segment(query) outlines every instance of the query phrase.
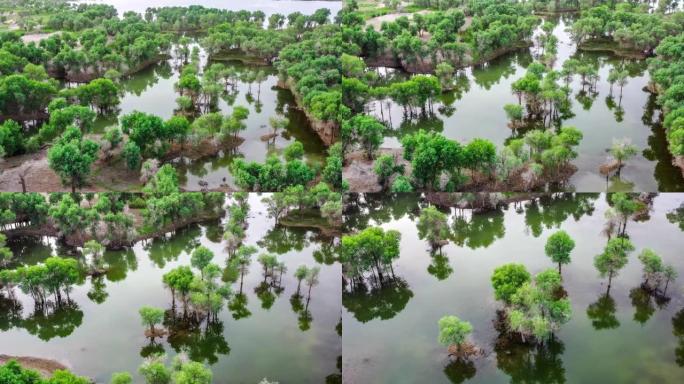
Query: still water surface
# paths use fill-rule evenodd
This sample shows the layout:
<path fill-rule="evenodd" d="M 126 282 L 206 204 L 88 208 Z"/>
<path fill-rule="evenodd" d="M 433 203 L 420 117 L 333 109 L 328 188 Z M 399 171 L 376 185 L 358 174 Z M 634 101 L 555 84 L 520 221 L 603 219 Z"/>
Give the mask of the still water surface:
<path fill-rule="evenodd" d="M 583 132 L 584 138 L 577 150 L 579 156 L 573 162 L 579 169 L 570 179 L 568 189 L 584 192 L 619 191 L 684 191 L 684 180 L 679 169 L 673 166 L 663 129 L 660 124 L 660 112 L 655 103 L 655 96 L 644 90 L 650 79 L 646 61 L 624 59 L 605 52 L 579 52 L 566 29 L 574 21 L 565 17 L 557 20 L 553 33 L 558 39 L 558 55 L 553 68 L 559 71 L 564 61 L 572 57 L 597 68 L 600 76 L 595 93 L 582 91 L 581 79 L 576 75 L 570 85 L 573 117 L 563 120 L 562 126 L 575 126 Z M 538 47 L 532 47 L 496 59 L 486 64 L 464 69 L 459 73 L 456 90 L 443 94 L 432 116 L 409 120 L 403 118 L 402 108 L 389 100 L 384 100 L 382 113 L 393 129 L 388 130 L 383 147 L 399 147 L 401 136 L 422 129 L 440 132 L 450 138 L 465 142 L 479 137 L 488 139 L 501 147 L 510 139 L 521 135 L 525 132 L 514 132 L 507 126 L 508 120 L 503 108 L 505 104 L 514 104 L 519 101 L 511 91 L 511 84 L 524 75 L 527 67 L 540 51 Z M 598 172 L 599 166 L 609 160 L 607 150 L 615 139 L 628 138 L 638 149 L 638 155 L 629 161 L 619 177 L 608 180 Z M 613 85 L 613 97 L 610 97 L 610 85 L 607 80 L 610 69 L 623 64 L 629 72 L 628 82 L 623 89 L 621 101 L 619 97 L 619 87 Z M 381 117 L 380 102 L 372 102 L 368 107 L 373 114 Z M 390 80 L 405 78 L 403 74 L 390 70 Z"/>
<path fill-rule="evenodd" d="M 476 215 L 467 210 L 451 211 L 450 222 L 456 231 L 454 240 L 443 248 L 443 255 L 431 256 L 427 243 L 419 238 L 416 223 L 420 208 L 426 205 L 414 197 L 368 197 L 345 218 L 350 231 L 356 231 L 370 224 L 401 231 L 401 257 L 392 265 L 400 283 L 365 294 L 343 291 L 343 361 L 344 383 L 462 383 L 659 383 L 680 383 L 684 378 L 684 263 L 681 251 L 684 246 L 684 194 L 662 194 L 656 198 L 648 220 L 628 223 L 627 233 L 636 248 L 627 265 L 613 281 L 609 299 L 605 298 L 606 282 L 593 267 L 593 257 L 601 252 L 608 239 L 602 234 L 607 206 L 606 195 L 555 195 L 537 201 L 509 205 L 506 209 Z M 572 320 L 561 328 L 555 341 L 542 348 L 498 344 L 493 322 L 500 304 L 495 301 L 490 279 L 493 270 L 500 265 L 513 262 L 524 264 L 532 275 L 555 265 L 544 254 L 544 245 L 548 236 L 560 228 L 566 231 L 576 240 L 571 263 L 563 267 L 563 283 L 572 305 Z M 472 341 L 485 350 L 485 356 L 471 363 L 449 363 L 445 348 L 438 343 L 438 320 L 444 315 L 455 315 L 473 324 Z M 647 246 L 661 255 L 665 263 L 675 267 L 680 277 L 668 290 L 670 301 L 658 303 L 640 290 L 642 267 L 636 256 Z M 679 212 L 679 223 L 673 216 Z"/>
<path fill-rule="evenodd" d="M 33 314 L 33 300 L 17 291 L 22 308 L 10 311 L 10 301 L 0 294 L 0 354 L 35 356 L 57 360 L 79 374 L 91 377 L 99 383 L 107 383 L 112 372 L 123 371 L 136 372 L 144 354 L 161 349 L 171 356 L 184 350 L 192 359 L 210 364 L 214 373 L 215 383 L 257 383 L 264 377 L 284 383 L 321 383 L 330 375 L 339 374 L 338 359 L 341 355 L 341 339 L 339 334 L 341 302 L 340 265 L 332 263 L 328 256 L 333 240 L 313 231 L 275 227 L 273 220 L 268 217 L 259 195 L 251 194 L 250 201 L 251 209 L 246 243 L 259 247 L 244 281 L 243 293 L 248 297 L 244 308 L 232 309 L 225 305 L 219 314 L 219 324 L 206 330 L 177 334 L 173 337 L 157 339 L 157 345 L 151 346 L 144 336 L 138 310 L 144 304 L 166 309 L 171 309 L 171 294 L 162 284 L 162 274 L 179 265 L 190 265 L 190 252 L 199 245 L 204 245 L 216 253 L 213 262 L 224 268 L 227 256 L 221 239 L 222 225 L 218 222 L 192 226 L 161 239 L 138 243 L 128 251 L 105 253 L 105 259 L 112 267 L 99 284 L 94 285 L 90 277 L 69 294 L 74 304 L 47 317 Z M 321 267 L 320 283 L 313 287 L 309 307 L 309 318 L 294 310 L 292 297 L 298 286 L 292 272 L 301 264 Z M 263 280 L 262 269 L 256 259 L 257 255 L 266 252 L 275 254 L 288 268 L 282 280 L 283 291 L 263 294 L 255 290 Z M 25 240 L 10 244 L 15 255 L 27 264 L 37 263 L 54 254 L 66 254 L 51 240 Z M 239 281 L 232 284 L 233 292 L 239 291 Z"/>

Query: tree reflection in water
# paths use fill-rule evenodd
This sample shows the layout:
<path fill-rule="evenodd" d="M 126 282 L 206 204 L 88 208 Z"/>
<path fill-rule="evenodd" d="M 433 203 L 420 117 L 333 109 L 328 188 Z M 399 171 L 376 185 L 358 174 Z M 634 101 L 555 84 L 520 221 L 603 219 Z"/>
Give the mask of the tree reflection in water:
<path fill-rule="evenodd" d="M 477 370 L 473 361 L 461 359 L 457 359 L 452 361 L 444 367 L 444 373 L 451 383 L 458 384 L 462 383 L 474 377 L 477 371 Z"/>
<path fill-rule="evenodd" d="M 217 363 L 219 355 L 228 355 L 230 352 L 230 348 L 223 335 L 224 325 L 222 321 L 218 320 L 214 321 L 200 322 L 192 315 L 188 316 L 168 309 L 165 313 L 164 325 L 168 331 L 167 342 L 177 353 L 181 352 L 185 352 L 192 361 L 206 362 L 210 364 Z"/>
<path fill-rule="evenodd" d="M 494 350 L 496 354 L 497 367 L 510 377 L 510 383 L 537 383 L 541 384 L 562 383 L 566 382 L 562 357 L 565 347 L 562 341 L 553 337 L 543 342 L 531 343 L 522 343 L 512 339 L 509 335 L 504 333 L 499 335 Z"/>
<path fill-rule="evenodd" d="M 676 362 L 680 367 L 684 367 L 684 309 L 678 311 L 672 319 L 673 334 L 678 340 L 678 344 L 675 350 L 675 358 Z"/>
<path fill-rule="evenodd" d="M 392 318 L 402 311 L 413 296 L 413 293 L 405 280 L 399 277 L 386 278 L 382 284 L 368 286 L 365 284 L 357 284 L 352 291 L 345 290 L 343 293 L 342 302 L 343 306 L 359 321 L 363 323 L 376 319 L 387 320 Z"/>
<path fill-rule="evenodd" d="M 607 293 L 602 295 L 601 295 L 597 301 L 589 305 L 586 310 L 587 316 L 591 321 L 595 330 L 614 329 L 620 326 L 620 323 L 616 316 L 616 301 Z"/>
<path fill-rule="evenodd" d="M 36 306 L 32 315 L 21 321 L 21 327 L 27 330 L 30 334 L 38 336 L 41 340 L 48 341 L 56 337 L 64 338 L 70 335 L 82 324 L 83 318 L 83 313 L 80 309 L 77 303 L 71 300 L 63 300 L 57 304 L 49 302 L 42 306 Z"/>

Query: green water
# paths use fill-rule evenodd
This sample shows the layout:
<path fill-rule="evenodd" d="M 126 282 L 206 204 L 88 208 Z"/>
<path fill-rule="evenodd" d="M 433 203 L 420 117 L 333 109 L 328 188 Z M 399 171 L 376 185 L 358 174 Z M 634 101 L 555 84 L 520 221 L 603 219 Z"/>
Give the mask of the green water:
<path fill-rule="evenodd" d="M 607 53 L 577 51 L 574 43 L 565 29 L 573 20 L 559 19 L 553 33 L 559 39 L 557 59 L 553 68 L 559 70 L 563 62 L 571 57 L 594 64 L 599 70 L 600 79 L 595 96 L 588 94 L 583 97 L 580 77 L 576 76 L 570 85 L 573 117 L 563 121 L 563 126 L 575 126 L 583 132 L 584 138 L 577 150 L 580 156 L 572 162 L 579 168 L 569 181 L 568 189 L 584 192 L 621 191 L 684 191 L 684 180 L 679 169 L 673 166 L 663 129 L 660 124 L 660 111 L 656 108 L 654 96 L 644 90 L 650 78 L 646 62 L 619 58 Z M 466 142 L 478 137 L 486 138 L 501 146 L 509 139 L 522 134 L 522 132 L 514 132 L 507 126 L 508 120 L 503 108 L 505 104 L 519 102 L 511 90 L 511 84 L 524 75 L 526 68 L 533 60 L 538 48 L 533 47 L 498 58 L 484 65 L 467 68 L 459 73 L 456 90 L 442 95 L 440 102 L 435 105 L 435 115 L 405 121 L 401 107 L 391 102 L 388 110 L 385 99 L 382 112 L 387 122 L 391 117 L 392 129 L 388 131 L 383 146 L 397 148 L 402 135 L 422 129 L 437 131 L 448 137 Z M 607 150 L 615 139 L 629 138 L 640 152 L 622 170 L 620 179 L 608 180 L 598 172 L 600 165 L 608 160 Z M 629 71 L 628 83 L 624 88 L 621 103 L 619 99 L 619 87 L 613 86 L 613 98 L 609 99 L 610 85 L 607 80 L 609 70 L 622 62 Z M 377 117 L 381 115 L 379 101 L 368 106 Z M 393 71 L 391 79 L 404 76 Z"/>
<path fill-rule="evenodd" d="M 128 251 L 105 253 L 105 261 L 113 267 L 100 282 L 87 278 L 70 293 L 73 304 L 44 314 L 33 312 L 33 300 L 17 290 L 19 307 L 0 294 L 0 354 L 34 356 L 57 360 L 79 374 L 91 377 L 99 383 L 107 383 L 112 372 L 126 370 L 134 373 L 146 353 L 163 350 L 171 356 L 184 350 L 192 359 L 210 364 L 214 374 L 214 383 L 256 383 L 265 377 L 283 383 L 322 383 L 330 375 L 339 374 L 338 361 L 341 355 L 341 338 L 338 333 L 341 306 L 340 265 L 332 263 L 328 256 L 333 240 L 304 229 L 293 230 L 274 226 L 273 220 L 268 217 L 259 195 L 252 194 L 249 201 L 251 208 L 246 244 L 257 245 L 259 253 L 271 252 L 287 265 L 288 271 L 282 279 L 282 293 L 254 291 L 263 280 L 262 269 L 254 257 L 249 273 L 245 275 L 243 290 L 248 302 L 241 308 L 224 306 L 220 313 L 218 324 L 207 329 L 176 333 L 171 337 L 157 339 L 157 345 L 150 345 L 143 333 L 145 327 L 140 323 L 138 308 L 147 305 L 171 309 L 171 294 L 162 284 L 162 274 L 179 265 L 190 265 L 189 252 L 201 244 L 209 248 L 217 255 L 213 261 L 224 268 L 227 255 L 221 242 L 222 230 L 219 222 L 196 225 L 160 239 L 138 243 Z M 292 297 L 298 287 L 293 271 L 301 264 L 321 266 L 320 283 L 312 289 L 308 318 L 293 309 Z M 66 254 L 67 249 L 59 249 L 51 239 L 35 240 L 24 239 L 9 244 L 18 258 L 28 264 L 36 263 L 53 254 Z M 232 285 L 234 293 L 239 290 L 239 281 Z"/>
<path fill-rule="evenodd" d="M 684 378 L 684 285 L 681 278 L 668 289 L 670 302 L 657 304 L 640 290 L 641 266 L 636 256 L 645 247 L 652 248 L 682 276 L 684 272 L 682 224 L 668 220 L 667 213 L 679 212 L 680 221 L 684 194 L 663 194 L 656 197 L 648 220 L 628 223 L 626 231 L 636 248 L 628 264 L 613 281 L 609 299 L 600 300 L 606 291 L 606 283 L 593 267 L 593 258 L 605 246 L 606 238 L 602 233 L 607 202 L 605 195 L 578 194 L 547 197 L 537 201 L 510 204 L 504 209 L 473 215 L 471 211 L 451 209 L 450 224 L 457 223 L 456 240 L 443 248 L 443 255 L 431 256 L 427 243 L 419 238 L 416 226 L 417 215 L 425 203 L 414 197 L 362 197 L 350 206 L 346 222 L 351 232 L 371 224 L 402 231 L 401 256 L 392 266 L 398 282 L 368 293 L 350 292 L 346 287 L 343 293 L 343 378 L 349 383 L 461 383 L 470 378 L 469 383 L 678 383 Z M 544 254 L 545 239 L 558 228 L 567 231 L 576 241 L 571 263 L 563 267 L 563 284 L 572 304 L 573 319 L 563 326 L 553 342 L 540 349 L 497 342 L 498 335 L 493 322 L 500 304 L 495 301 L 489 278 L 496 267 L 511 262 L 523 263 L 532 274 L 555 266 Z M 443 315 L 455 315 L 473 324 L 472 341 L 485 351 L 485 355 L 469 363 L 448 361 L 446 349 L 437 342 L 438 331 L 437 322 Z"/>

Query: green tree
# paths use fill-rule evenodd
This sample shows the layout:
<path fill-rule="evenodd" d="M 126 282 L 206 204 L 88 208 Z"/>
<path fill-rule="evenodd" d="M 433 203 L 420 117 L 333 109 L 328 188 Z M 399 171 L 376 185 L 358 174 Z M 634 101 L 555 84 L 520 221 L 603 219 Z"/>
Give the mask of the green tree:
<path fill-rule="evenodd" d="M 495 269 L 491 279 L 492 285 L 494 289 L 496 299 L 504 301 L 506 303 L 510 303 L 517 290 L 525 284 L 530 282 L 531 276 L 524 266 L 523 264 L 509 263 Z"/>
<path fill-rule="evenodd" d="M 342 124 L 342 135 L 346 142 L 353 143 L 358 143 L 365 153 L 368 159 L 372 159 L 376 150 L 379 148 L 384 138 L 384 134 L 385 126 L 374 117 L 360 114 L 347 121 Z"/>
<path fill-rule="evenodd" d="M 75 193 L 77 188 L 83 186 L 87 178 L 91 171 L 91 166 L 97 158 L 97 154 L 99 150 L 99 145 L 95 142 L 91 140 L 84 140 L 81 132 L 78 128 L 71 126 L 66 130 L 62 136 L 48 151 L 48 161 L 50 166 L 60 177 L 63 183 L 71 186 L 72 193 Z"/>
<path fill-rule="evenodd" d="M 618 176 L 620 173 L 620 171 L 626 161 L 635 156 L 638 152 L 637 147 L 632 144 L 629 139 L 625 139 L 621 140 L 614 140 L 612 145 L 609 150 L 610 154 L 617 163 Z"/>
<path fill-rule="evenodd" d="M 0 233 L 0 267 L 6 267 L 7 265 L 11 260 L 13 256 L 13 254 L 10 249 L 6 246 L 6 242 L 7 238 L 5 234 Z"/>
<path fill-rule="evenodd" d="M 195 275 L 188 266 L 179 266 L 164 274 L 162 280 L 165 286 L 166 286 L 170 289 L 172 294 L 173 305 L 175 308 L 175 298 L 177 294 L 180 296 L 185 308 L 187 309 L 187 302 L 188 296 L 191 290 Z"/>
<path fill-rule="evenodd" d="M 174 384 L 211 384 L 213 375 L 210 369 L 203 364 L 198 362 L 189 361 L 181 364 L 172 375 L 173 381 Z"/>
<path fill-rule="evenodd" d="M 558 264 L 558 273 L 561 274 L 561 264 L 569 264 L 571 260 L 570 255 L 575 246 L 575 242 L 566 232 L 561 230 L 554 233 L 548 238 L 545 247 L 545 253 L 552 261 Z"/>
<path fill-rule="evenodd" d="M 618 237 L 609 240 L 603 252 L 595 257 L 594 262 L 594 266 L 599 272 L 601 277 L 605 277 L 608 276 L 608 281 L 607 292 L 609 292 L 611 287 L 613 277 L 617 276 L 619 272 L 628 262 L 628 256 L 634 249 L 634 247 L 628 239 L 622 237 Z"/>
<path fill-rule="evenodd" d="M 309 270 L 309 268 L 305 265 L 301 265 L 295 270 L 294 275 L 297 280 L 298 280 L 298 284 L 296 293 L 299 297 L 301 285 L 302 280 L 305 279 L 308 274 Z"/>
<path fill-rule="evenodd" d="M 166 356 L 162 354 L 163 355 L 154 355 L 147 358 L 139 368 L 139 373 L 145 378 L 146 384 L 171 384 L 171 373 L 164 363 Z"/>
<path fill-rule="evenodd" d="M 389 154 L 385 154 L 378 157 L 375 162 L 374 167 L 374 171 L 378 177 L 379 181 L 382 186 L 384 191 L 387 187 L 387 183 L 392 176 L 397 170 L 397 167 L 393 156 Z"/>
<path fill-rule="evenodd" d="M 191 265 L 197 269 L 201 272 L 202 276 L 204 276 L 204 270 L 206 266 L 210 264 L 214 257 L 214 253 L 207 248 L 203 246 L 198 246 L 193 252 L 191 256 Z"/>
<path fill-rule="evenodd" d="M 400 256 L 400 250 L 399 246 L 401 235 L 398 231 L 390 230 L 386 231 L 378 227 L 371 227 L 365 229 L 359 233 L 342 237 L 340 249 L 340 260 L 349 267 L 350 278 L 359 280 L 363 279 L 365 273 L 369 271 L 375 275 L 382 281 L 388 268 L 391 274 L 392 270 L 391 263 Z"/>
<path fill-rule="evenodd" d="M 467 338 L 472 331 L 472 325 L 468 322 L 462 320 L 455 316 L 444 316 L 438 321 L 439 329 L 439 335 L 438 339 L 439 343 L 449 348 L 449 354 L 458 356 L 460 357 L 459 353 L 461 346 L 465 343 Z M 455 349 L 455 351 L 451 351 L 452 345 Z"/>
<path fill-rule="evenodd" d="M 110 381 L 110 384 L 132 384 L 133 382 L 132 376 L 127 372 L 118 372 L 113 374 L 112 373 L 112 377 Z"/>
<path fill-rule="evenodd" d="M 406 193 L 413 192 L 413 187 L 410 182 L 410 181 L 407 177 L 403 176 L 398 176 L 394 181 L 390 189 L 392 193 Z"/>
<path fill-rule="evenodd" d="M 447 215 L 441 212 L 433 206 L 429 206 L 421 210 L 417 225 L 418 234 L 421 239 L 426 239 L 433 249 L 440 248 L 447 242 L 451 233 L 447 219 Z"/>
<path fill-rule="evenodd" d="M 149 334 L 152 338 L 156 335 L 156 331 L 155 326 L 162 323 L 164 316 L 164 309 L 156 308 L 148 306 L 144 306 L 139 309 L 139 313 L 143 324 L 149 327 Z"/>
<path fill-rule="evenodd" d="M 298 141 L 296 141 L 291 144 L 284 149 L 284 154 L 286 161 L 301 160 L 304 155 L 304 147 L 302 143 Z"/>

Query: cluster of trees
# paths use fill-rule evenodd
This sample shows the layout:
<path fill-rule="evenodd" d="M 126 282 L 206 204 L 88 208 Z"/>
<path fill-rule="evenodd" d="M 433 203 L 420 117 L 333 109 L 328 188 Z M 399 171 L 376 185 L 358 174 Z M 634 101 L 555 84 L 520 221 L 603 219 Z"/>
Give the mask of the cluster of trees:
<path fill-rule="evenodd" d="M 594 41 L 608 41 L 617 45 L 620 50 L 632 52 L 651 53 L 663 38 L 681 33 L 684 22 L 684 13 L 678 12 L 665 16 L 661 13 L 650 13 L 647 4 L 635 4 L 631 2 L 618 2 L 612 5 L 601 5 L 584 11 L 579 19 L 573 23 L 570 31 L 574 40 L 580 45 Z"/>
<path fill-rule="evenodd" d="M 438 63 L 448 63 L 459 67 L 488 58 L 501 50 L 508 50 L 528 43 L 538 19 L 531 15 L 530 9 L 520 2 L 508 1 L 476 0 L 467 2 L 457 1 L 421 1 L 419 6 L 439 9 L 428 13 L 413 13 L 410 17 L 402 16 L 393 21 L 383 22 L 379 32 L 370 27 L 363 31 L 358 31 L 358 44 L 362 49 L 362 56 L 374 58 L 387 55 L 388 51 L 405 67 L 417 72 L 434 71 Z M 461 30 L 466 20 L 466 16 L 472 17 L 472 23 L 465 31 Z"/>
<path fill-rule="evenodd" d="M 571 314 L 571 306 L 562 287 L 561 275 L 555 269 L 549 269 L 539 273 L 532 279 L 531 275 L 522 264 L 510 263 L 497 268 L 491 278 L 496 298 L 504 303 L 505 321 L 509 331 L 520 336 L 523 342 L 534 341 L 543 342 L 559 329 L 561 325 L 570 320 Z"/>
<path fill-rule="evenodd" d="M 53 97 L 57 95 L 57 81 L 48 78 L 41 66 L 28 63 L 24 64 L 20 61 L 18 70 L 11 68 L 6 70 L 0 68 L 0 114 L 4 120 L 12 119 L 27 124 L 44 120 L 47 114 L 48 105 Z M 4 50 L 6 42 L 0 50 L 0 57 L 12 55 Z"/>
<path fill-rule="evenodd" d="M 401 234 L 394 230 L 385 230 L 379 227 L 369 227 L 356 234 L 343 236 L 340 245 L 340 260 L 343 265 L 344 276 L 354 289 L 365 286 L 368 282 L 371 286 L 382 286 L 386 279 L 394 279 L 392 262 L 400 256 L 400 247 Z"/>
<path fill-rule="evenodd" d="M 49 220 L 58 230 L 59 235 L 64 238 L 74 235 L 82 235 L 95 240 L 110 248 L 118 248 L 129 245 L 137 236 L 137 230 L 134 226 L 134 218 L 128 207 L 134 196 L 127 194 L 116 193 L 94 194 L 76 194 L 54 193 L 49 196 L 49 207 L 47 211 Z"/>
<path fill-rule="evenodd" d="M 279 220 L 291 214 L 302 214 L 304 210 L 309 209 L 320 211 L 321 217 L 326 218 L 331 225 L 341 224 L 342 215 L 342 194 L 332 191 L 329 186 L 324 183 L 320 183 L 310 189 L 306 189 L 301 185 L 291 186 L 286 188 L 281 192 L 275 193 L 263 199 L 270 216 L 274 218 L 277 226 Z"/>
<path fill-rule="evenodd" d="M 52 297 L 54 306 L 59 306 L 66 302 L 70 302 L 69 293 L 75 284 L 79 283 L 81 276 L 78 260 L 70 258 L 56 256 L 45 259 L 43 263 L 32 265 L 19 267 L 15 269 L 6 269 L 0 270 L 0 281 L 13 298 L 13 287 L 18 287 L 24 293 L 33 297 L 36 308 L 42 308 L 50 303 L 49 299 Z"/>
<path fill-rule="evenodd" d="M 393 192 L 407 192 L 416 188 L 421 189 L 454 191 L 475 180 L 480 174 L 489 179 L 514 185 L 514 178 L 527 171 L 532 172 L 531 177 L 536 180 L 543 180 L 546 173 L 557 173 L 570 167 L 570 161 L 578 155 L 573 149 L 582 139 L 582 133 L 574 127 L 563 127 L 556 133 L 551 130 L 532 130 L 525 134 L 523 138 L 510 140 L 504 148 L 498 151 L 495 145 L 488 140 L 476 139 L 465 145 L 434 132 L 428 133 L 421 130 L 415 134 L 405 136 L 402 140 L 404 159 L 412 164 L 410 179 L 403 175 L 403 167 L 397 165 L 394 158 L 390 156 L 381 156 L 376 162 L 376 171 L 380 179 L 386 181 L 396 173 L 399 173 L 390 187 Z M 465 169 L 470 170 L 469 175 L 461 172 Z"/>
<path fill-rule="evenodd" d="M 236 159 L 231 166 L 231 171 L 235 178 L 236 184 L 244 190 L 257 191 L 281 191 L 290 186 L 306 186 L 316 177 L 316 171 L 303 160 L 304 154 L 303 145 L 297 141 L 285 148 L 285 163 L 276 155 L 270 155 L 264 163 L 254 162 L 249 162 L 242 159 Z"/>
<path fill-rule="evenodd" d="M 145 208 L 142 213 L 144 218 L 145 232 L 158 233 L 161 229 L 170 227 L 177 228 L 180 223 L 185 223 L 203 218 L 217 218 L 223 211 L 223 204 L 225 200 L 225 194 L 214 192 L 181 192 L 177 175 L 175 169 L 167 163 L 153 176 L 145 187 L 144 192 L 148 194 L 145 200 Z"/>
<path fill-rule="evenodd" d="M 183 313 L 184 321 L 191 322 L 199 328 L 204 323 L 208 326 L 213 322 L 218 321 L 218 314 L 232 294 L 230 285 L 223 282 L 221 278 L 223 271 L 219 265 L 212 262 L 214 258 L 214 253 L 206 247 L 201 246 L 194 249 L 191 255 L 191 265 L 197 272 L 187 266 L 179 266 L 164 274 L 163 279 L 164 284 L 172 291 L 172 309 L 175 314 L 176 299 L 179 299 L 183 306 Z M 144 306 L 140 313 L 143 323 L 150 327 L 147 333 L 153 339 L 157 333 L 154 327 L 163 321 L 163 310 Z"/>
<path fill-rule="evenodd" d="M 203 31 L 219 24 L 242 22 L 251 22 L 257 24 L 263 24 L 266 18 L 264 12 L 260 11 L 249 12 L 245 10 L 235 11 L 216 8 L 207 8 L 200 5 L 192 5 L 185 7 L 176 6 L 156 7 L 150 7 L 145 10 L 144 18 L 149 22 L 153 22 L 158 25 L 162 30 L 183 31 Z"/>
<path fill-rule="evenodd" d="M 669 143 L 669 148 L 672 154 L 679 157 L 684 156 L 684 82 L 683 78 L 684 70 L 684 33 L 679 35 L 665 38 L 655 50 L 657 56 L 650 61 L 650 68 L 651 78 L 659 94 L 658 102 L 663 108 L 665 116 L 663 124 L 666 130 Z"/>
<path fill-rule="evenodd" d="M 570 90 L 569 85 L 561 86 L 558 82 L 564 74 L 559 71 L 547 70 L 544 65 L 538 62 L 533 62 L 528 67 L 525 75 L 511 84 L 511 89 L 518 98 L 518 106 L 507 104 L 504 108 L 511 122 L 510 126 L 514 129 L 523 125 L 523 119 L 542 122 L 544 126 L 551 126 L 552 122 L 558 122 L 562 116 L 567 116 L 570 111 Z M 566 80 L 575 73 L 573 66 L 573 71 L 565 74 Z"/>
<path fill-rule="evenodd" d="M 469 12 L 473 17 L 471 26 L 466 30 L 467 35 L 466 39 L 472 47 L 472 55 L 480 59 L 487 58 L 498 51 L 519 47 L 523 44 L 528 44 L 535 28 L 539 21 L 537 17 L 531 15 L 529 10 L 523 2 L 513 1 L 480 0 L 469 3 Z"/>
<path fill-rule="evenodd" d="M 105 4 L 97 4 L 58 2 L 52 2 L 60 5 L 59 10 L 52 10 L 44 24 L 45 28 L 56 31 L 80 31 L 84 29 L 96 27 L 105 21 L 117 18 L 118 12 L 114 6 Z"/>
<path fill-rule="evenodd" d="M 140 366 L 138 371 L 144 379 L 146 384 L 211 384 L 213 375 L 210 369 L 203 364 L 193 361 L 189 361 L 187 357 L 183 355 L 176 356 L 170 368 L 166 364 L 166 356 L 162 354 L 148 357 Z M 0 366 L 0 376 L 5 382 L 15 384 L 88 384 L 92 382 L 89 378 L 78 376 L 66 370 L 57 370 L 47 379 L 37 371 L 24 368 L 15 361 L 11 360 Z M 133 378 L 129 372 L 117 372 L 112 375 L 110 384 L 133 384 Z"/>
<path fill-rule="evenodd" d="M 223 53 L 237 52 L 262 59 L 265 63 L 272 63 L 278 55 L 278 53 L 283 47 L 296 41 L 296 34 L 294 31 L 290 32 L 272 28 L 265 29 L 262 22 L 239 21 L 234 23 L 224 23 L 211 28 L 206 37 L 202 39 L 201 43 L 203 48 L 205 48 L 209 55 L 215 55 Z"/>
<path fill-rule="evenodd" d="M 24 368 L 14 360 L 11 360 L 0 366 L 0 375 L 6 383 L 23 384 L 88 384 L 92 381 L 85 377 L 79 377 L 66 370 L 56 370 L 50 378 L 46 379 L 38 371 Z M 118 384 L 129 384 L 133 382 L 129 380 L 128 382 L 112 382 Z"/>

